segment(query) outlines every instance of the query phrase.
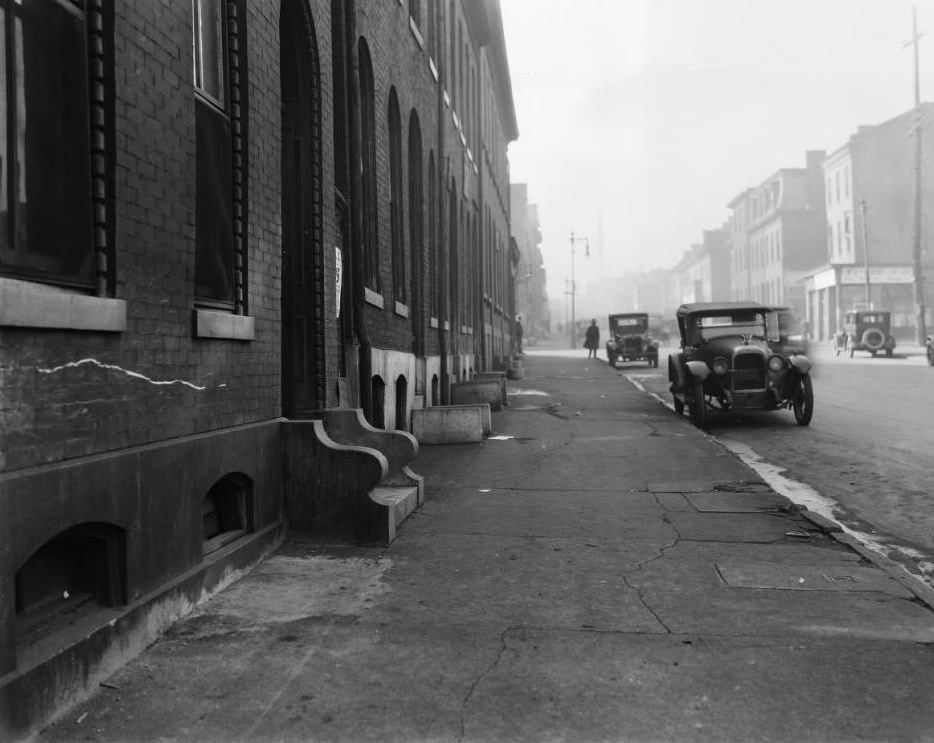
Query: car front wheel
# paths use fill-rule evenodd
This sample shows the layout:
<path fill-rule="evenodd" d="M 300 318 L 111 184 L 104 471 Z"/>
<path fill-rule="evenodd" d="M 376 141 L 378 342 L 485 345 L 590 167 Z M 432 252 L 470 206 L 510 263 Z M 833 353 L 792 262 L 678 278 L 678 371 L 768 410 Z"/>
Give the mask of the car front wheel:
<path fill-rule="evenodd" d="M 697 427 L 703 429 L 706 421 L 706 404 L 702 381 L 696 381 L 693 385 L 692 393 L 690 403 L 690 418 L 692 423 Z"/>
<path fill-rule="evenodd" d="M 809 375 L 802 375 L 799 379 L 795 391 L 795 395 L 793 403 L 793 411 L 796 423 L 801 426 L 807 426 L 811 421 L 813 413 L 813 392 L 812 383 Z"/>
<path fill-rule="evenodd" d="M 677 395 L 673 395 L 673 406 L 676 414 L 680 416 L 683 415 L 685 406 L 683 400 L 678 397 Z"/>
<path fill-rule="evenodd" d="M 934 366 L 934 347 L 928 346 L 926 350 L 927 361 L 930 366 Z"/>

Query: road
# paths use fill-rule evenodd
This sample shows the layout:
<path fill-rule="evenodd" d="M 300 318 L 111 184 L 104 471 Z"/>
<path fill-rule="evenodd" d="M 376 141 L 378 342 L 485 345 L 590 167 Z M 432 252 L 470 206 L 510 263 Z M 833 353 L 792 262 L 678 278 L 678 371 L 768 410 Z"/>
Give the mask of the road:
<path fill-rule="evenodd" d="M 709 415 L 708 432 L 756 467 L 767 481 L 771 475 L 784 482 L 791 498 L 836 520 L 866 543 L 934 584 L 934 478 L 931 474 L 931 460 L 934 455 L 934 371 L 921 356 L 873 359 L 858 352 L 854 358 L 835 358 L 823 349 L 812 355 L 814 362 L 815 415 L 810 427 L 797 427 L 790 411 Z M 641 363 L 620 364 L 616 372 L 670 405 L 667 375 L 667 357 L 663 352 L 658 369 L 650 369 Z"/>

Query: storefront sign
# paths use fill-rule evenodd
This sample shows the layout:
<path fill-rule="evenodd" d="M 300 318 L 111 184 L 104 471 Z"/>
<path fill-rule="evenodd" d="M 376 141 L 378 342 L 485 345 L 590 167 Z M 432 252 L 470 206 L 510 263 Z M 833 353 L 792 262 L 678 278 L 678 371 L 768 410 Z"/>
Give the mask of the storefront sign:
<path fill-rule="evenodd" d="M 818 290 L 825 289 L 836 284 L 834 268 L 830 268 L 813 275 L 813 289 Z"/>
<path fill-rule="evenodd" d="M 910 266 L 871 266 L 869 270 L 869 280 L 871 284 L 912 284 L 914 279 L 913 270 Z M 841 284 L 861 284 L 866 282 L 865 269 L 861 267 L 850 266 L 841 269 Z"/>

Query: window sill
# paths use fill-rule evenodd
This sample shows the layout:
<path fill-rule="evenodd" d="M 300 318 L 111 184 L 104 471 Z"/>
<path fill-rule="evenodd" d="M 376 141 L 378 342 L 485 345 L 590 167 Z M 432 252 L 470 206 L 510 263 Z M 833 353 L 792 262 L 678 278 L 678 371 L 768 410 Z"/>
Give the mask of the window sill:
<path fill-rule="evenodd" d="M 438 69 L 433 59 L 430 56 L 428 61 L 429 65 L 429 69 L 431 73 L 432 77 L 435 82 L 439 82 L 440 78 Z"/>
<path fill-rule="evenodd" d="M 432 316 L 429 320 L 429 326 L 434 329 L 438 329 L 439 327 L 439 322 L 438 318 Z"/>
<path fill-rule="evenodd" d="M 415 20 L 410 17 L 409 20 L 410 31 L 418 44 L 420 49 L 424 50 L 424 41 L 423 37 Z"/>
<path fill-rule="evenodd" d="M 394 310 L 395 314 L 405 318 L 409 318 L 409 307 L 406 305 L 395 300 L 394 305 Z"/>
<path fill-rule="evenodd" d="M 230 340 L 251 341 L 255 339 L 255 325 L 253 317 L 212 310 L 195 308 L 194 313 L 195 337 L 200 338 L 225 339 Z"/>
<path fill-rule="evenodd" d="M 384 309 L 384 299 L 382 295 L 375 291 L 365 286 L 364 291 L 364 302 L 380 309 Z"/>
<path fill-rule="evenodd" d="M 0 326 L 111 332 L 121 332 L 126 330 L 126 300 L 90 296 L 65 289 L 33 282 L 0 277 Z"/>

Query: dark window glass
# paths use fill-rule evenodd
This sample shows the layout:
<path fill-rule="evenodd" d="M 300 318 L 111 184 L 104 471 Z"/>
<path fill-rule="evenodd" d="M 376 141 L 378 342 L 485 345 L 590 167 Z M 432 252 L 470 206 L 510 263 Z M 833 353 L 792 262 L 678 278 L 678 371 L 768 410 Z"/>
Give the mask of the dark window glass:
<path fill-rule="evenodd" d="M 360 111 L 361 118 L 363 202 L 364 220 L 364 270 L 366 287 L 379 291 L 379 261 L 376 156 L 375 125 L 375 98 L 373 74 L 369 52 L 365 42 L 361 39 L 359 45 Z"/>
<path fill-rule="evenodd" d="M 227 42 L 223 0 L 192 0 L 195 103 L 196 114 L 196 227 L 195 293 L 198 303 L 232 308 L 235 297 L 235 249 L 233 229 L 233 152 L 230 115 L 227 108 L 226 59 Z"/>
<path fill-rule="evenodd" d="M 197 155 L 196 194 L 196 296 L 201 300 L 215 300 L 221 302 L 234 302 L 234 256 L 231 140 L 229 120 L 209 103 L 196 99 Z"/>
<path fill-rule="evenodd" d="M 4 104 L 0 133 L 0 266 L 4 273 L 16 274 L 65 285 L 94 286 L 94 273 L 91 219 L 89 109 L 85 16 L 77 4 L 70 11 L 54 0 L 30 0 L 24 3 L 0 0 L 0 90 Z"/>
<path fill-rule="evenodd" d="M 388 119 L 390 155 L 390 198 L 393 293 L 395 299 L 404 303 L 407 297 L 406 286 L 405 255 L 403 237 L 402 151 L 400 113 L 396 94 L 394 88 L 390 93 Z"/>

